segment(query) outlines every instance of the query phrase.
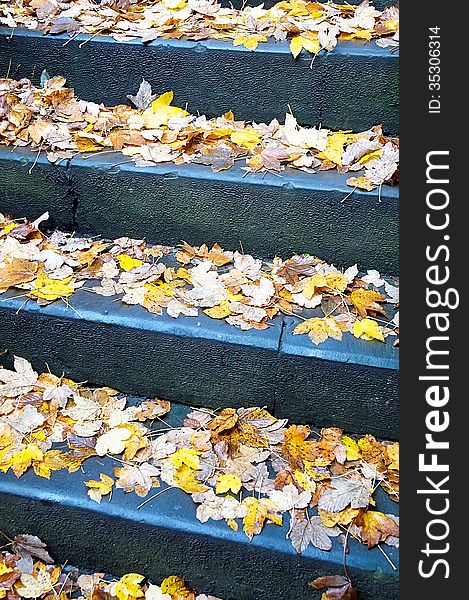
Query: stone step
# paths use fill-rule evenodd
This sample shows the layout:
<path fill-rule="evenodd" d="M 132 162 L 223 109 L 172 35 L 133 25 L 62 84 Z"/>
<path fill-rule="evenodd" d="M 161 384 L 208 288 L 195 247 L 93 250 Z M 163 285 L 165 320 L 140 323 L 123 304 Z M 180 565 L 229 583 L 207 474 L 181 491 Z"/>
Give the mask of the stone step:
<path fill-rule="evenodd" d="M 152 581 L 159 582 L 170 573 L 183 575 L 191 585 L 227 600 L 259 600 L 264 597 L 273 600 L 319 600 L 320 594 L 308 587 L 308 582 L 320 576 L 343 573 L 343 548 L 335 538 L 331 552 L 321 551 L 311 546 L 299 556 L 286 538 L 289 520 L 286 516 L 282 527 L 267 524 L 250 544 L 241 527 L 237 532 L 231 530 L 224 521 L 199 522 L 195 516 L 195 505 L 190 496 L 178 489 L 170 489 L 138 509 L 143 500 L 133 493 L 126 494 L 120 489 L 114 489 L 110 503 L 104 498 L 100 505 L 87 498 L 84 480 L 99 479 L 99 473 L 111 473 L 117 463 L 108 458 L 91 458 L 84 463 L 83 470 L 71 474 L 65 471 L 53 473 L 50 480 L 39 478 L 31 469 L 18 480 L 11 472 L 0 475 L 0 529 L 12 535 L 26 532 L 38 536 L 47 543 L 51 555 L 79 567 L 101 570 L 119 576 L 129 572 L 143 573 Z M 362 600 L 395 600 L 399 599 L 398 576 L 378 548 L 368 550 L 366 546 L 350 538 L 347 559 L 347 570 Z M 390 501 L 381 489 L 375 495 L 378 510 L 397 515 L 399 507 Z M 178 427 L 188 408 L 174 406 L 164 420 L 172 424 L 176 414 Z M 398 549 L 387 546 L 382 547 L 394 565 L 398 565 Z"/>
<path fill-rule="evenodd" d="M 37 83 L 44 68 L 51 75 L 64 75 L 80 97 L 90 101 L 102 102 L 104 98 L 109 105 L 127 102 L 126 95 L 136 93 L 143 76 L 158 93 L 174 89 L 176 106 L 189 106 L 191 112 L 217 116 L 231 109 L 237 118 L 249 120 L 255 116 L 258 121 L 269 122 L 291 110 L 302 125 L 321 125 L 334 129 L 364 130 L 381 123 L 385 134 L 397 135 L 398 130 L 399 54 L 377 46 L 374 41 L 366 43 L 351 41 L 340 42 L 332 52 L 320 52 L 311 65 L 311 54 L 304 52 L 294 61 L 288 43 L 264 42 L 253 52 L 241 46 L 234 47 L 231 41 L 213 40 L 194 42 L 185 40 L 159 39 L 144 46 L 139 40 L 119 42 L 110 37 L 82 35 L 70 42 L 68 35 L 45 36 L 33 30 L 0 28 L 0 72 L 16 78 L 27 77 Z"/>
<path fill-rule="evenodd" d="M 98 385 L 111 384 L 125 393 L 159 397 L 193 406 L 216 408 L 223 406 L 265 406 L 277 416 L 321 426 L 337 426 L 352 431 L 396 439 L 398 435 L 398 350 L 392 346 L 396 337 L 388 336 L 385 343 L 360 340 L 346 332 L 341 342 L 330 339 L 316 347 L 307 336 L 291 334 L 300 321 L 298 317 L 275 316 L 269 329 L 243 331 L 223 321 L 211 319 L 202 313 L 199 317 L 153 315 L 140 306 L 128 306 L 110 297 L 99 296 L 84 289 L 78 291 L 65 303 L 59 301 L 42 308 L 14 290 L 0 296 L 0 349 L 26 358 L 38 369 L 44 369 L 43 357 L 47 355 L 49 368 L 56 373 L 63 372 L 76 380 Z M 319 316 L 318 308 L 301 313 L 305 316 Z"/>
<path fill-rule="evenodd" d="M 217 173 L 202 164 L 176 165 L 168 163 L 147 167 L 139 167 L 121 154 L 106 153 L 89 157 L 79 155 L 58 165 L 50 164 L 45 156 L 26 148 L 13 149 L 0 145 L 0 212 L 33 219 L 48 210 L 54 226 L 114 238 L 124 235 L 172 245 L 184 240 L 194 244 L 219 242 L 227 248 L 236 249 L 242 246 L 246 252 L 266 257 L 308 252 L 344 268 L 356 263 L 363 270 L 374 268 L 391 275 L 398 273 L 399 221 L 398 186 L 383 185 L 380 191 L 365 192 L 357 189 L 343 202 L 352 190 L 345 182 L 350 175 L 327 171 L 310 174 L 289 168 L 280 174 L 247 174 L 239 166 Z"/>

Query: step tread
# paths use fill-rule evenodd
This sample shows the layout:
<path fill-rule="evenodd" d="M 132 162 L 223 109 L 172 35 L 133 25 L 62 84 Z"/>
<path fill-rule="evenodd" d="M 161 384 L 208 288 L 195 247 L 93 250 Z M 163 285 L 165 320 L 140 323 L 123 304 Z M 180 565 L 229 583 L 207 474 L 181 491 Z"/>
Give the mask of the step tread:
<path fill-rule="evenodd" d="M 293 328 L 301 322 L 300 317 L 294 317 L 279 315 L 270 320 L 268 329 L 243 331 L 222 320 L 211 319 L 201 312 L 198 317 L 188 317 L 181 314 L 176 320 L 165 312 L 161 315 L 155 315 L 138 305 L 127 305 L 118 301 L 113 297 L 104 297 L 81 290 L 76 291 L 69 301 L 70 306 L 58 301 L 42 307 L 32 300 L 25 302 L 25 298 L 13 290 L 3 294 L 0 300 L 4 309 L 16 311 L 21 307 L 21 312 L 78 321 L 87 321 L 117 325 L 122 328 L 148 331 L 152 333 L 191 338 L 201 338 L 217 342 L 267 349 L 279 353 L 313 357 L 336 362 L 344 362 L 397 370 L 399 365 L 398 350 L 393 345 L 397 337 L 388 336 L 384 343 L 359 339 L 345 332 L 342 342 L 330 338 L 318 346 L 314 345 L 306 335 L 293 335 Z M 301 311 L 302 317 L 324 316 L 318 308 Z M 90 281 L 90 285 L 97 282 Z"/>
<path fill-rule="evenodd" d="M 289 518 L 285 515 L 282 527 L 266 524 L 262 532 L 250 542 L 242 530 L 232 531 L 224 521 L 199 522 L 195 515 L 196 506 L 189 495 L 178 489 L 171 489 L 139 508 L 144 499 L 116 488 L 109 503 L 105 497 L 99 505 L 87 497 L 84 480 L 99 479 L 100 473 L 111 474 L 118 463 L 106 457 L 85 460 L 82 471 L 53 473 L 49 480 L 41 478 L 29 470 L 18 480 L 10 471 L 0 477 L 0 527 L 12 533 L 28 531 L 47 541 L 51 554 L 64 557 L 80 567 L 95 567 L 96 547 L 106 539 L 107 551 L 101 558 L 100 567 L 119 575 L 129 571 L 142 572 L 156 581 L 171 572 L 183 573 L 194 584 L 221 595 L 225 600 L 251 600 L 263 597 L 277 598 L 282 593 L 295 600 L 311 597 L 307 582 L 318 576 L 343 572 L 343 547 L 333 538 L 331 552 L 321 551 L 310 545 L 300 556 L 286 537 Z M 386 589 L 388 600 L 397 598 L 397 571 L 393 571 L 389 563 L 377 547 L 370 550 L 351 538 L 347 564 L 352 581 L 361 590 L 363 600 L 379 600 Z M 376 492 L 377 510 L 395 515 L 399 514 L 398 506 L 380 489 Z M 172 404 L 171 412 L 163 419 L 172 426 L 179 426 L 189 409 L 185 406 Z M 395 566 L 399 565 L 398 548 L 385 546 L 386 553 Z M 131 543 L 125 545 L 120 542 L 127 536 Z M 217 562 L 207 560 L 209 556 L 217 556 Z M 220 567 L 226 576 L 219 579 Z M 275 571 L 268 567 L 276 564 Z"/>
<path fill-rule="evenodd" d="M 236 532 L 231 530 L 224 521 L 208 520 L 205 524 L 198 521 L 195 516 L 196 506 L 190 496 L 181 490 L 174 488 L 138 509 L 143 500 L 133 493 L 127 494 L 121 489 L 114 489 L 111 502 L 104 500 L 99 504 L 87 497 L 84 481 L 92 479 L 99 480 L 99 473 L 111 474 L 117 463 L 109 458 L 89 458 L 78 473 L 63 472 L 53 474 L 50 479 L 40 478 L 31 471 L 23 475 L 20 481 L 11 473 L 3 474 L 0 478 L 0 494 L 5 493 L 22 496 L 40 501 L 50 501 L 61 506 L 68 506 L 106 516 L 118 517 L 125 520 L 186 533 L 190 535 L 199 535 L 222 539 L 239 544 L 267 549 L 295 557 L 299 557 L 286 535 L 289 526 L 286 521 L 282 526 L 266 525 L 262 533 L 254 537 L 251 543 L 241 528 Z M 351 539 L 351 549 L 347 562 L 348 566 L 373 571 L 380 569 L 390 574 L 393 572 L 389 564 L 377 548 L 369 550 L 361 543 Z M 333 549 L 329 552 L 319 550 L 310 544 L 306 550 L 301 554 L 301 558 L 310 558 L 320 562 L 342 564 L 343 556 L 343 547 L 333 539 Z M 381 512 L 398 514 L 398 505 L 387 499 L 384 493 L 379 495 L 377 501 Z M 398 562 L 398 548 L 386 547 L 386 552 L 394 563 Z"/>
<path fill-rule="evenodd" d="M 178 39 L 164 38 L 158 38 L 147 43 L 143 44 L 139 39 L 117 40 L 108 35 L 94 35 L 92 41 L 98 44 L 110 44 L 114 46 L 136 46 L 147 48 L 162 46 L 175 49 L 180 48 L 198 49 L 199 51 L 203 48 L 224 50 L 248 55 L 253 52 L 242 46 L 234 46 L 231 40 L 215 39 L 204 39 L 196 41 L 182 37 Z M 399 62 L 399 51 L 392 52 L 387 48 L 383 48 L 373 41 L 367 42 L 356 40 L 339 40 L 337 46 L 330 52 L 323 51 L 324 58 L 333 53 L 337 55 L 374 56 Z M 34 38 L 45 41 L 58 40 L 66 43 L 71 37 L 67 34 L 56 34 L 51 37 L 46 36 L 39 30 L 21 27 L 15 28 L 12 36 L 12 28 L 0 26 L 0 35 L 13 38 L 15 36 L 26 38 Z M 258 54 L 265 53 L 269 54 L 273 53 L 286 54 L 293 60 L 305 62 L 309 65 L 311 61 L 311 55 L 303 53 L 296 59 L 292 58 L 289 42 L 285 42 L 269 39 L 265 42 L 260 43 L 254 52 Z M 80 33 L 69 44 L 84 42 L 90 38 L 90 34 Z"/>
<path fill-rule="evenodd" d="M 118 152 L 108 152 L 104 154 L 84 155 L 76 154 L 70 161 L 71 167 L 105 169 L 111 170 L 117 167 L 119 171 L 128 172 L 146 172 L 161 176 L 174 174 L 180 177 L 188 177 L 196 179 L 213 179 L 219 181 L 236 182 L 242 185 L 250 185 L 279 187 L 290 186 L 307 190 L 336 191 L 343 192 L 345 196 L 354 189 L 345 181 L 352 176 L 359 176 L 363 171 L 340 173 L 333 169 L 325 171 L 318 171 L 311 174 L 296 168 L 287 167 L 279 173 L 266 172 L 258 173 L 244 171 L 241 165 L 236 164 L 228 169 L 217 172 L 213 171 L 210 166 L 194 163 L 182 164 L 166 163 L 144 166 L 140 166 L 132 162 L 121 163 L 127 158 Z M 393 185 L 383 184 L 380 197 L 399 200 L 399 184 Z M 379 193 L 377 189 L 368 192 L 357 188 L 354 193 L 354 198 L 367 199 L 371 202 L 377 200 Z"/>

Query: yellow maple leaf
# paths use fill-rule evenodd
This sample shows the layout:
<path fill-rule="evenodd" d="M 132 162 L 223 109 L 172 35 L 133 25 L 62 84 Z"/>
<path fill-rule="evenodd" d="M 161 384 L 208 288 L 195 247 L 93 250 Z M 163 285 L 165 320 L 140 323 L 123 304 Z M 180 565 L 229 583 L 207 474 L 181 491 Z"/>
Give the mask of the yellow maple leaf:
<path fill-rule="evenodd" d="M 112 478 L 102 473 L 100 475 L 100 481 L 94 480 L 85 481 L 85 485 L 89 488 L 88 492 L 88 496 L 93 500 L 98 503 L 100 503 L 103 496 L 109 495 L 112 491 L 115 482 Z"/>
<path fill-rule="evenodd" d="M 125 271 L 129 271 L 134 268 L 143 265 L 144 261 L 134 258 L 129 255 L 124 253 L 117 256 L 121 268 Z"/>
<path fill-rule="evenodd" d="M 360 449 L 356 441 L 351 438 L 347 436 L 343 435 L 340 440 L 343 445 L 345 446 L 346 450 L 346 459 L 350 461 L 358 460 L 361 456 Z"/>
<path fill-rule="evenodd" d="M 33 466 L 34 471 L 38 476 L 49 479 L 52 471 L 56 471 L 66 467 L 66 465 L 63 459 L 63 456 L 60 450 L 51 450 L 44 453 L 42 461 L 34 461 Z"/>
<path fill-rule="evenodd" d="M 217 319 L 223 319 L 231 314 L 231 310 L 230 310 L 228 301 L 224 300 L 220 304 L 210 308 L 204 310 L 203 312 L 212 318 Z"/>
<path fill-rule="evenodd" d="M 131 598 L 136 598 L 143 597 L 144 593 L 140 585 L 145 578 L 144 576 L 136 573 L 130 573 L 124 575 L 115 585 L 115 594 L 119 600 L 128 600 Z"/>
<path fill-rule="evenodd" d="M 239 146 L 247 149 L 251 149 L 261 143 L 261 139 L 258 134 L 254 129 L 250 128 L 246 128 L 244 129 L 239 129 L 234 131 L 230 136 L 231 141 Z"/>
<path fill-rule="evenodd" d="M 180 600 L 184 598 L 191 598 L 195 597 L 194 591 L 187 587 L 183 579 L 177 576 L 170 576 L 163 580 L 160 587 L 163 593 L 171 595 L 171 597 Z"/>
<path fill-rule="evenodd" d="M 243 530 L 251 541 L 254 535 L 258 535 L 262 530 L 266 520 L 271 522 L 280 526 L 282 525 L 282 518 L 281 514 L 278 514 L 278 508 L 273 501 L 268 498 L 264 498 L 258 499 L 254 497 L 249 497 L 243 500 L 243 504 L 247 510 L 247 514 L 243 519 Z"/>
<path fill-rule="evenodd" d="M 300 53 L 302 49 L 304 49 L 310 52 L 315 54 L 320 51 L 320 45 L 318 39 L 303 37 L 305 36 L 296 36 L 291 39 L 290 45 L 290 51 L 295 59 Z"/>
<path fill-rule="evenodd" d="M 93 134 L 89 134 L 86 132 L 79 132 L 73 136 L 74 141 L 76 145 L 78 151 L 83 153 L 90 152 L 94 152 L 98 151 L 103 150 L 103 145 L 99 142 L 99 138 Z"/>
<path fill-rule="evenodd" d="M 291 16 L 307 16 L 309 13 L 308 5 L 304 1 L 290 0 L 288 1 L 283 1 L 276 4 L 275 7 L 281 10 L 285 10 Z M 310 3 L 314 6 L 312 7 L 317 10 L 316 7 L 317 3 Z"/>
<path fill-rule="evenodd" d="M 228 473 L 220 475 L 217 479 L 216 494 L 221 494 L 226 493 L 230 491 L 236 494 L 240 491 L 242 484 L 241 479 L 237 476 Z"/>
<path fill-rule="evenodd" d="M 373 30 L 360 29 L 354 32 L 342 32 L 340 35 L 340 39 L 344 41 L 355 39 L 362 39 L 368 41 L 372 39 L 374 32 Z"/>
<path fill-rule="evenodd" d="M 333 290 L 339 292 L 344 292 L 348 284 L 347 279 L 345 275 L 341 273 L 331 273 L 325 276 L 327 286 Z"/>
<path fill-rule="evenodd" d="M 10 568 L 12 567 L 7 567 L 4 563 L 0 562 L 0 576 L 5 574 L 14 572 L 14 569 Z"/>
<path fill-rule="evenodd" d="M 307 299 L 311 300 L 314 295 L 316 294 L 318 289 L 323 288 L 327 286 L 327 281 L 324 275 L 318 273 L 309 277 L 304 280 L 303 294 Z"/>
<path fill-rule="evenodd" d="M 342 166 L 342 158 L 344 151 L 344 144 L 348 141 L 348 136 L 343 133 L 339 132 L 330 134 L 327 139 L 327 144 L 325 148 L 321 153 L 317 155 L 320 158 L 325 158 L 337 165 Z"/>
<path fill-rule="evenodd" d="M 294 478 L 299 485 L 305 490 L 310 491 L 314 493 L 316 489 L 316 483 L 314 479 L 304 472 L 299 470 L 295 470 L 293 474 Z"/>
<path fill-rule="evenodd" d="M 182 448 L 178 450 L 178 451 L 171 455 L 171 461 L 174 466 L 180 467 L 184 464 L 191 469 L 196 470 L 200 470 L 200 453 L 194 449 L 186 448 Z"/>
<path fill-rule="evenodd" d="M 359 513 L 361 511 L 358 509 L 354 509 L 349 507 L 339 512 L 329 512 L 322 509 L 318 509 L 318 513 L 321 518 L 322 523 L 327 527 L 333 527 L 337 525 L 347 525 L 351 523 Z"/>
<path fill-rule="evenodd" d="M 165 93 L 164 93 L 152 102 L 151 106 L 146 109 L 142 114 L 146 127 L 150 129 L 155 129 L 167 123 L 171 119 L 175 117 L 183 117 L 189 115 L 188 112 L 180 108 L 171 106 L 173 99 L 174 93 L 170 91 Z"/>
<path fill-rule="evenodd" d="M 50 301 L 67 297 L 73 294 L 75 290 L 72 284 L 74 280 L 73 276 L 72 276 L 59 280 L 49 278 L 44 272 L 39 271 L 34 283 L 35 288 L 30 291 L 29 295 Z"/>
<path fill-rule="evenodd" d="M 11 222 L 1 226 L 4 234 L 8 234 L 9 233 L 14 229 L 20 226 L 18 225 L 20 224 L 13 222 Z"/>
<path fill-rule="evenodd" d="M 388 466 L 389 469 L 394 470 L 399 470 L 399 443 L 395 443 L 385 447 L 389 458 L 391 462 Z"/>
<path fill-rule="evenodd" d="M 330 337 L 331 337 L 337 340 L 342 340 L 342 331 L 333 317 L 313 317 L 302 322 L 294 328 L 293 333 L 297 335 L 307 333 L 310 339 L 317 345 L 325 341 Z"/>
<path fill-rule="evenodd" d="M 171 10 L 178 10 L 183 8 L 188 5 L 187 4 L 187 0 L 163 0 L 162 2 L 165 7 Z"/>
<path fill-rule="evenodd" d="M 377 322 L 371 319 L 365 318 L 360 321 L 356 321 L 353 325 L 353 335 L 358 338 L 370 341 L 374 339 L 384 342 L 384 335 L 382 329 Z"/>
<path fill-rule="evenodd" d="M 364 155 L 360 158 L 358 162 L 361 164 L 365 164 L 370 161 L 380 157 L 383 151 L 383 148 L 379 148 L 379 149 L 369 152 Z"/>
<path fill-rule="evenodd" d="M 242 36 L 234 38 L 233 45 L 236 46 L 242 45 L 248 49 L 254 51 L 258 46 L 259 42 L 267 42 L 267 37 L 263 35 L 253 34 L 253 35 L 242 37 Z"/>
<path fill-rule="evenodd" d="M 355 518 L 355 525 L 360 527 L 360 535 L 363 541 L 367 544 L 369 548 L 376 546 L 380 541 L 384 541 L 389 536 L 399 537 L 399 527 L 393 519 L 386 515 L 378 511 L 366 510 L 368 511 L 363 511 Z"/>
<path fill-rule="evenodd" d="M 394 19 L 389 19 L 384 22 L 385 26 L 388 31 L 398 31 L 399 29 L 399 21 Z"/>
<path fill-rule="evenodd" d="M 41 461 L 43 458 L 43 451 L 35 444 L 28 444 L 21 449 L 14 452 L 9 461 L 10 467 L 18 478 L 32 465 L 33 461 Z"/>
<path fill-rule="evenodd" d="M 208 490 L 209 488 L 205 485 L 201 484 L 195 477 L 195 471 L 189 467 L 185 464 L 183 464 L 178 468 L 177 468 L 173 475 L 173 478 L 175 485 L 187 493 L 191 494 L 194 493 L 200 493 Z"/>

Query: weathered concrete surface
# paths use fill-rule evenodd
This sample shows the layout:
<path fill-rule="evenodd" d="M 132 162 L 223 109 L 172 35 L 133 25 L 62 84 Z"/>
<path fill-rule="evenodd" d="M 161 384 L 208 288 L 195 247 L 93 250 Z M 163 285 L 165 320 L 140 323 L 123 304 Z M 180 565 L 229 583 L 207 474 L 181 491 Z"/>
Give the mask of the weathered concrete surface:
<path fill-rule="evenodd" d="M 175 90 L 175 105 L 186 106 L 192 112 L 216 116 L 233 109 L 236 118 L 269 122 L 274 118 L 282 120 L 289 107 L 302 125 L 321 125 L 335 129 L 365 130 L 381 122 L 385 133 L 394 134 L 398 132 L 398 113 L 399 59 L 397 54 L 378 47 L 374 42 L 342 42 L 331 52 L 317 54 L 311 69 L 311 54 L 303 53 L 294 61 L 287 43 L 268 42 L 262 44 L 253 52 L 227 41 L 212 40 L 199 42 L 158 39 L 144 46 L 140 41 L 118 42 L 109 37 L 98 36 L 78 47 L 91 36 L 83 35 L 65 45 L 68 35 L 44 36 L 39 32 L 18 29 L 12 34 L 11 29 L 0 28 L 0 71 L 14 77 L 30 77 L 37 83 L 44 68 L 52 75 L 64 75 L 81 98 L 110 105 L 127 102 L 127 94 L 136 92 L 143 76 L 157 92 Z"/>
<path fill-rule="evenodd" d="M 238 166 L 216 174 L 204 165 L 179 165 L 164 164 L 151 167 L 138 167 L 133 163 L 124 161 L 121 155 L 105 154 L 88 159 L 76 156 L 71 161 L 71 173 L 78 205 L 76 220 L 82 231 L 114 237 L 125 235 L 145 237 L 151 241 L 177 244 L 183 239 L 195 244 L 220 242 L 226 248 L 243 248 L 247 252 L 266 257 L 278 255 L 286 257 L 296 252 L 307 252 L 344 267 L 357 263 L 363 269 L 376 268 L 391 275 L 398 272 L 399 218 L 398 187 L 383 186 L 379 203 L 377 192 L 354 192 L 344 203 L 340 202 L 353 190 L 344 183 L 348 176 L 331 171 L 312 174 L 289 170 L 281 174 L 247 174 Z"/>
<path fill-rule="evenodd" d="M 365 342 L 350 335 L 344 335 L 341 342 L 330 339 L 319 345 L 314 345 L 306 335 L 293 335 L 293 329 L 300 322 L 298 318 L 285 317 L 280 348 L 280 365 L 282 398 L 276 405 L 278 415 L 299 422 L 306 413 L 310 421 L 324 425 L 338 423 L 347 430 L 354 431 L 357 423 L 370 423 L 369 434 L 379 430 L 380 435 L 397 438 L 399 430 L 399 386 L 398 351 L 391 346 L 397 337 L 387 337 L 386 344 Z M 316 316 L 320 316 L 318 311 L 311 311 Z M 370 371 L 370 364 L 375 368 Z"/>
<path fill-rule="evenodd" d="M 21 217 L 26 216 L 32 220 L 49 210 L 51 218 L 47 225 L 55 227 L 69 228 L 73 226 L 73 200 L 70 193 L 70 183 L 67 170 L 67 164 L 54 165 L 48 161 L 44 153 L 39 155 L 28 148 L 19 148 L 7 147 L 0 144 L 0 213 Z"/>
<path fill-rule="evenodd" d="M 320 426 L 339 426 L 355 432 L 370 433 L 393 439 L 398 437 L 398 351 L 392 347 L 393 338 L 388 338 L 386 343 L 361 341 L 348 335 L 343 342 L 328 340 L 320 351 L 314 348 L 306 336 L 291 336 L 291 318 L 276 318 L 268 330 L 244 332 L 227 324 L 202 315 L 198 318 L 155 316 L 138 306 L 130 306 L 81 290 L 69 299 L 72 309 L 59 301 L 42 308 L 12 292 L 3 295 L 0 304 L 0 351 L 6 350 L 29 359 L 37 369 L 43 369 L 45 359 L 53 373 L 63 372 L 77 380 L 85 380 L 98 385 L 110 385 L 126 393 L 160 397 L 189 405 L 215 407 L 265 405 L 276 414 Z"/>
<path fill-rule="evenodd" d="M 170 574 L 180 574 L 199 590 L 230 600 L 319 600 L 320 595 L 308 587 L 308 582 L 317 577 L 328 574 L 343 574 L 343 550 L 337 539 L 333 539 L 333 549 L 329 552 L 320 551 L 311 546 L 301 555 L 296 554 L 289 540 L 285 539 L 288 528 L 288 516 L 282 527 L 267 524 L 262 533 L 250 543 L 241 528 L 235 533 L 223 522 L 209 521 L 203 524 L 195 519 L 195 505 L 189 496 L 178 489 L 169 490 L 141 508 L 137 509 L 142 500 L 134 494 L 126 494 L 121 490 L 114 490 L 111 503 L 105 500 L 99 505 L 88 499 L 83 481 L 99 478 L 100 473 L 111 473 L 116 463 L 107 457 L 84 462 L 84 472 L 69 473 L 63 472 L 54 473 L 50 480 L 41 479 L 30 470 L 19 480 L 11 473 L 0 475 L 0 529 L 12 535 L 26 532 L 41 536 L 54 558 L 81 567 L 104 570 L 118 576 L 131 572 L 144 573 L 156 584 Z M 398 576 L 377 548 L 371 550 L 351 539 L 347 567 L 353 582 L 359 588 L 361 600 L 398 600 Z M 398 508 L 380 489 L 377 493 L 378 510 L 398 515 Z M 173 405 L 172 412 L 164 419 L 174 426 L 179 426 L 188 408 Z M 398 566 L 398 550 L 386 546 L 386 552 L 393 562 Z"/>

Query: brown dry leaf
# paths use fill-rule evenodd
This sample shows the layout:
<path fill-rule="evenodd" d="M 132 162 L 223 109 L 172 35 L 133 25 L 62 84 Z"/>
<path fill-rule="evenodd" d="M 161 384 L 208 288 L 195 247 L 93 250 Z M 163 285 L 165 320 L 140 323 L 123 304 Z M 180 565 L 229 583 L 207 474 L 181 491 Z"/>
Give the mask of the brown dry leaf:
<path fill-rule="evenodd" d="M 353 587 L 349 578 L 341 575 L 333 575 L 329 576 L 322 576 L 309 583 L 310 586 L 318 590 L 326 590 L 322 595 L 321 600 L 358 600 L 358 595 L 357 590 Z"/>
<path fill-rule="evenodd" d="M 288 283 L 294 283 L 298 282 L 300 276 L 310 276 L 316 273 L 315 267 L 322 262 L 319 258 L 308 255 L 299 255 L 285 261 L 278 270 L 277 274 L 281 277 L 285 278 Z"/>
<path fill-rule="evenodd" d="M 46 545 L 37 536 L 25 534 L 18 534 L 13 539 L 12 547 L 13 551 L 23 559 L 30 559 L 32 564 L 32 557 L 37 558 L 43 562 L 51 565 L 53 561 L 46 549 Z"/>
<path fill-rule="evenodd" d="M 267 411 L 263 409 L 254 408 L 252 409 L 225 409 L 221 411 L 220 415 L 207 424 L 207 428 L 211 430 L 212 434 L 212 442 L 226 441 L 229 445 L 230 453 L 234 455 L 238 452 L 240 444 L 250 447 L 257 448 L 265 448 L 269 447 L 268 432 L 271 427 L 275 428 L 276 423 L 281 423 Z"/>
<path fill-rule="evenodd" d="M 145 401 L 141 403 L 135 413 L 135 417 L 142 422 L 146 420 L 150 420 L 157 419 L 165 415 L 171 410 L 171 406 L 170 402 L 163 400 L 157 399 L 150 401 Z"/>
<path fill-rule="evenodd" d="M 378 313 L 386 316 L 386 311 L 377 303 L 385 301 L 385 296 L 377 291 L 360 288 L 353 291 L 349 297 L 358 313 L 362 318 L 366 317 L 368 313 Z"/>
<path fill-rule="evenodd" d="M 395 521 L 390 517 L 380 512 L 376 511 L 367 510 L 360 513 L 355 520 L 355 524 L 360 530 L 360 538 L 371 548 L 375 546 L 381 541 L 385 541 L 388 536 L 399 537 L 399 528 Z"/>
<path fill-rule="evenodd" d="M 33 261 L 18 258 L 14 258 L 6 262 L 5 266 L 0 266 L 0 293 L 5 291 L 10 287 L 18 286 L 18 285 L 32 281 L 35 277 L 38 267 L 38 263 Z"/>

